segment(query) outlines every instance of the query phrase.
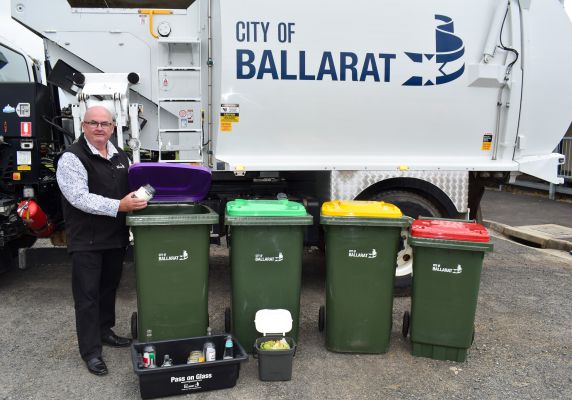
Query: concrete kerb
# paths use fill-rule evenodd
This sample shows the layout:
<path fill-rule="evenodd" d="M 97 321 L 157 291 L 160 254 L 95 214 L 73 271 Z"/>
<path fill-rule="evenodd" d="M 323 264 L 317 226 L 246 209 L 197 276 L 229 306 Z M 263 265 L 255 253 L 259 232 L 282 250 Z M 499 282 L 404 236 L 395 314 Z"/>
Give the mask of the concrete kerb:
<path fill-rule="evenodd" d="M 529 242 L 537 244 L 542 248 L 561 250 L 570 252 L 572 249 L 572 242 L 564 240 L 552 238 L 552 237 L 543 235 L 525 228 L 514 227 L 493 221 L 487 220 L 483 220 L 483 225 L 488 228 L 506 236 L 520 239 Z"/>

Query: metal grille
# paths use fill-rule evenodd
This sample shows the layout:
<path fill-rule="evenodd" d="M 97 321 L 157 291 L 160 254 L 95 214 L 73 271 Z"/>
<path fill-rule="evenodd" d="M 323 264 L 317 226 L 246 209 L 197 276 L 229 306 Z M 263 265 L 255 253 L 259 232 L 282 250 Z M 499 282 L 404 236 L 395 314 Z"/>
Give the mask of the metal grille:
<path fill-rule="evenodd" d="M 559 166 L 558 172 L 558 176 L 564 178 L 568 180 L 572 180 L 572 137 L 564 137 L 557 148 L 557 152 L 565 156 L 565 163 Z"/>

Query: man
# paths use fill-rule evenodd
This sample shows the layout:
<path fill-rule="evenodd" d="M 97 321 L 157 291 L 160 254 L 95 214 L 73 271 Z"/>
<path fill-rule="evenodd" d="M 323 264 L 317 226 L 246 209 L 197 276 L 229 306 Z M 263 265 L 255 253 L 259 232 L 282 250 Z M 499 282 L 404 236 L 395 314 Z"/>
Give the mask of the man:
<path fill-rule="evenodd" d="M 115 324 L 115 309 L 116 291 L 121 277 L 123 260 L 128 242 L 128 229 L 125 223 L 126 212 L 143 209 L 147 204 L 145 200 L 132 197 L 132 193 L 128 193 L 128 175 L 129 159 L 123 150 L 117 148 L 109 141 L 115 126 L 112 114 L 103 106 L 92 106 L 86 111 L 82 124 L 83 135 L 63 153 L 58 162 L 57 181 L 63 195 L 62 200 L 68 247 L 72 263 L 72 285 L 78 342 L 80 353 L 90 372 L 97 375 L 105 375 L 108 371 L 102 356 L 102 344 L 118 347 L 128 347 L 131 340 L 116 335 L 111 329 Z"/>

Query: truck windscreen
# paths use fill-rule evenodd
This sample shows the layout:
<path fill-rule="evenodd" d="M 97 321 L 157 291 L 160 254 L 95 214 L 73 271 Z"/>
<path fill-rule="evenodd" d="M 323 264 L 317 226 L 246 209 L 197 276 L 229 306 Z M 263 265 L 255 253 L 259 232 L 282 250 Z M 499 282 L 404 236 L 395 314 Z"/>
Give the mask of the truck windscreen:
<path fill-rule="evenodd" d="M 11 49 L 0 44 L 0 82 L 31 82 L 25 57 L 21 54 Z"/>

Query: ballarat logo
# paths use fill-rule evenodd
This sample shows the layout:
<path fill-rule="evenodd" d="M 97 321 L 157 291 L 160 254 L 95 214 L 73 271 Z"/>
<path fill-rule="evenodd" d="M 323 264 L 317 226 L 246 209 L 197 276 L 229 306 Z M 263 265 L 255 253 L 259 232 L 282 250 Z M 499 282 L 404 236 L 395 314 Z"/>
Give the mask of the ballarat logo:
<path fill-rule="evenodd" d="M 433 264 L 432 267 L 432 271 L 437 272 L 447 273 L 454 274 L 461 274 L 463 270 L 461 265 L 459 263 L 456 268 L 450 268 L 443 266 L 440 264 Z"/>
<path fill-rule="evenodd" d="M 188 259 L 189 255 L 187 251 L 183 250 L 182 254 L 178 255 L 170 255 L 165 252 L 166 253 L 159 253 L 158 256 L 158 261 L 183 261 Z"/>
<path fill-rule="evenodd" d="M 274 256 L 269 256 L 259 253 L 255 254 L 255 262 L 282 262 L 284 259 L 283 253 L 279 251 L 278 255 Z"/>
<path fill-rule="evenodd" d="M 453 19 L 447 16 L 435 14 L 435 45 L 425 51 L 396 51 L 392 49 L 375 48 L 368 52 L 358 51 L 351 48 L 325 48 L 308 50 L 304 43 L 297 43 L 296 22 L 289 23 L 289 34 L 282 40 L 273 35 L 283 23 L 277 25 L 266 23 L 238 21 L 236 25 L 236 42 L 240 44 L 236 49 L 236 79 L 243 80 L 321 81 L 336 82 L 374 82 L 382 84 L 398 81 L 402 86 L 411 86 L 415 87 L 441 85 L 456 80 L 464 73 L 465 67 L 463 59 L 465 48 L 463 40 L 455 34 Z M 250 35 L 251 24 L 262 27 L 260 35 Z M 393 78 L 397 69 L 409 68 L 400 78 Z M 384 37 L 374 38 L 377 43 L 385 43 Z M 271 44 L 272 40 L 279 40 L 280 48 Z M 413 76 L 409 75 L 409 69 L 413 71 Z M 319 43 L 324 42 L 321 37 Z"/>
<path fill-rule="evenodd" d="M 351 250 L 348 250 L 348 257 L 353 258 L 364 258 L 371 259 L 376 258 L 378 254 L 376 250 L 377 249 L 372 249 L 371 252 L 367 251 L 365 252 L 361 252 L 357 250 L 353 249 L 349 249 Z"/>
<path fill-rule="evenodd" d="M 432 63 L 437 68 L 434 79 L 430 78 L 424 79 L 424 76 L 413 76 L 402 85 L 406 86 L 427 86 L 444 84 L 452 81 L 458 78 L 464 73 L 465 64 L 459 60 L 464 54 L 465 50 L 463 40 L 454 34 L 454 26 L 452 18 L 442 15 L 435 15 L 435 19 L 439 22 L 436 28 L 436 53 L 420 53 L 404 52 L 412 62 L 419 63 Z"/>

